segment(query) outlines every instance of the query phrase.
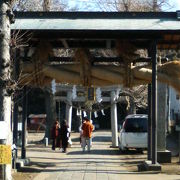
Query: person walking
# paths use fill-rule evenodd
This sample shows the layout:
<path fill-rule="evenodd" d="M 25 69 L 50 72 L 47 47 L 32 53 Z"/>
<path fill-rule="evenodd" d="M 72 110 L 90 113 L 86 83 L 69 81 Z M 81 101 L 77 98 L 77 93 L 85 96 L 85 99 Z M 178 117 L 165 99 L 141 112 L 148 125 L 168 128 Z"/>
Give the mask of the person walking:
<path fill-rule="evenodd" d="M 57 119 L 54 123 L 53 127 L 52 128 L 51 134 L 52 140 L 52 150 L 56 150 L 54 149 L 57 147 L 58 139 L 58 135 L 60 126 L 58 121 Z"/>
<path fill-rule="evenodd" d="M 82 132 L 83 130 L 82 135 L 82 143 L 83 153 L 85 150 L 87 144 L 87 148 L 88 152 L 90 152 L 91 146 L 91 140 L 92 136 L 93 126 L 89 119 L 85 117 L 84 119 L 85 121 L 82 125 Z"/>
<path fill-rule="evenodd" d="M 68 146 L 68 142 L 70 135 L 68 128 L 69 130 L 69 128 L 65 119 L 64 121 L 62 121 L 60 130 L 59 133 L 60 131 L 59 137 L 60 135 L 60 140 L 61 146 L 63 150 L 62 152 L 66 153 L 67 150 L 66 150 Z"/>
<path fill-rule="evenodd" d="M 83 119 L 81 124 L 79 128 L 80 136 L 80 144 L 82 148 L 82 139 L 83 133 L 82 126 L 84 122 L 85 124 L 85 120 Z"/>

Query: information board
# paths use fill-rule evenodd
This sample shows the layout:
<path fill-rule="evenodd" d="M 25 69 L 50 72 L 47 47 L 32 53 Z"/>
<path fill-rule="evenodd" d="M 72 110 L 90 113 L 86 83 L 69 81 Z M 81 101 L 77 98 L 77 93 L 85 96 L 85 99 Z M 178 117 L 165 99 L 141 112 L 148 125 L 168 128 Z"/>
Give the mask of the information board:
<path fill-rule="evenodd" d="M 9 145 L 0 145 L 0 164 L 11 164 L 11 157 L 12 159 L 11 150 L 11 146 Z"/>

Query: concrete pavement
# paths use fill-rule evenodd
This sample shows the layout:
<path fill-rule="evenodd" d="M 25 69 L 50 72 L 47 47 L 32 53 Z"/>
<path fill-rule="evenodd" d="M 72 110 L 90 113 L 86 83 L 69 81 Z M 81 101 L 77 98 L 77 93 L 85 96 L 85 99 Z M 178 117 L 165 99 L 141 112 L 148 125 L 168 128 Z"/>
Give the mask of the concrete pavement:
<path fill-rule="evenodd" d="M 72 134 L 73 146 L 69 148 L 67 153 L 62 153 L 58 148 L 56 151 L 52 151 L 50 147 L 44 147 L 44 145 L 39 145 L 33 144 L 28 146 L 27 151 L 27 156 L 31 161 L 31 165 L 22 169 L 23 173 L 22 174 L 28 173 L 35 176 L 31 176 L 31 179 L 38 180 L 102 180 L 127 180 L 131 179 L 133 180 L 137 179 L 139 180 L 143 179 L 150 180 L 160 180 L 164 179 L 171 180 L 180 180 L 180 175 L 169 175 L 164 173 L 142 172 L 137 172 L 136 165 L 140 163 L 145 159 L 147 155 L 137 154 L 133 151 L 126 154 L 120 154 L 119 149 L 110 148 L 111 142 L 111 132 L 99 131 L 101 132 L 94 132 L 93 145 L 92 149 L 90 153 L 85 152 L 84 154 L 82 151 L 79 142 L 79 134 L 77 133 Z M 23 180 L 26 180 L 26 177 L 24 176 Z M 15 180 L 17 176 L 13 176 Z"/>

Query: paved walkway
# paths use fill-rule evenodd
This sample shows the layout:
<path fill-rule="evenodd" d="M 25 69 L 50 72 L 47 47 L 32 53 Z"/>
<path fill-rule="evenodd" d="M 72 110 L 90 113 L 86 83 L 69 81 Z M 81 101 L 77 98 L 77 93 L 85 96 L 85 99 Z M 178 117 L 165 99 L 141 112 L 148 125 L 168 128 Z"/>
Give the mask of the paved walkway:
<path fill-rule="evenodd" d="M 180 175 L 168 175 L 159 173 L 151 173 L 153 172 L 145 173 L 139 173 L 136 168 L 136 164 L 141 163 L 144 159 L 146 155 L 139 154 L 135 154 L 135 152 L 131 152 L 125 155 L 120 154 L 119 150 L 117 149 L 110 148 L 111 143 L 110 132 L 94 132 L 93 147 L 90 153 L 83 153 L 80 147 L 79 142 L 78 134 L 73 134 L 73 147 L 69 148 L 67 154 L 62 153 L 57 149 L 56 151 L 52 151 L 50 147 L 45 148 L 45 147 L 38 145 L 33 145 L 28 147 L 27 152 L 27 157 L 29 157 L 31 161 L 31 165 L 23 170 L 25 171 L 34 174 L 33 179 L 36 180 L 120 180 L 136 180 L 134 179 L 142 180 L 146 179 L 147 180 L 160 180 L 164 179 L 171 180 L 169 179 L 176 180 L 180 179 Z"/>

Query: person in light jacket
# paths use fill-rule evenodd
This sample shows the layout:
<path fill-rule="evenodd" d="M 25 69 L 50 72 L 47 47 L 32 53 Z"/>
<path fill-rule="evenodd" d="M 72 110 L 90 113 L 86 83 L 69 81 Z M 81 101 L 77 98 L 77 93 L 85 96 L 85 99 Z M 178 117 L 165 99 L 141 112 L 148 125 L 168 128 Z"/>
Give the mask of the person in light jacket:
<path fill-rule="evenodd" d="M 88 152 L 90 152 L 91 146 L 91 141 L 93 128 L 94 128 L 92 124 L 89 119 L 85 117 L 84 119 L 85 121 L 82 125 L 82 132 L 83 130 L 82 137 L 82 148 L 84 153 L 86 146 L 87 144 L 87 148 Z"/>

